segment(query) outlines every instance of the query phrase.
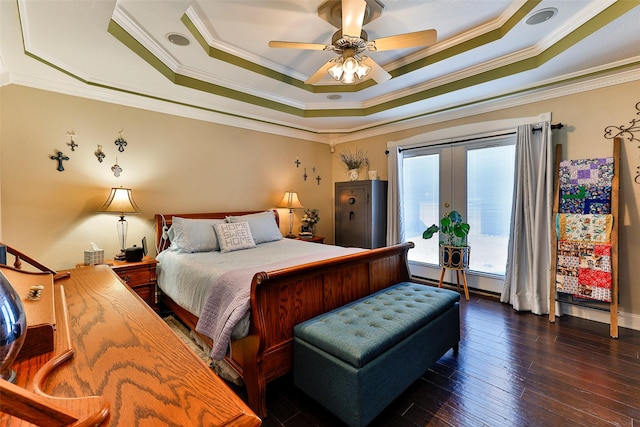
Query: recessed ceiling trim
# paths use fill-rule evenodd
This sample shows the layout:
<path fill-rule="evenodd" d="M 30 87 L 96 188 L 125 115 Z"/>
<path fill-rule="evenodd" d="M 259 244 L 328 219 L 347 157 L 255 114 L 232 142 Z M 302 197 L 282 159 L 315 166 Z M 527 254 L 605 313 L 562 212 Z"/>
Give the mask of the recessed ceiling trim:
<path fill-rule="evenodd" d="M 449 82 L 441 85 L 402 96 L 374 105 L 361 108 L 319 109 L 301 109 L 236 90 L 232 90 L 217 84 L 201 81 L 171 72 L 165 76 L 175 83 L 206 92 L 301 117 L 315 118 L 320 117 L 360 117 L 370 115 L 458 90 L 538 67 L 601 27 L 615 19 L 634 7 L 633 2 L 616 2 L 599 14 L 592 18 L 567 36 L 537 55 L 492 69 L 488 69 L 458 80 Z M 115 31 L 117 25 L 109 24 L 109 31 L 121 41 L 157 69 L 160 61 L 156 58 L 134 38 L 123 30 Z M 196 31 L 195 38 L 203 43 L 204 38 Z M 168 68 L 162 64 L 159 68 L 167 72 Z M 504 24 L 510 29 L 514 23 Z M 331 87 L 331 92 L 336 92 L 336 87 Z M 518 12 L 526 15 L 525 9 Z M 230 54 L 219 51 L 225 55 Z M 239 58 L 242 62 L 246 60 Z"/>
<path fill-rule="evenodd" d="M 174 70 L 178 67 L 178 62 L 175 57 L 174 57 L 155 40 L 147 34 L 147 32 L 143 29 L 137 23 L 117 1 L 109 25 L 110 27 L 112 22 L 114 22 L 125 31 L 133 36 L 141 46 L 142 46 L 167 66 L 170 70 Z"/>
<path fill-rule="evenodd" d="M 403 66 L 423 59 L 428 56 L 450 49 L 456 46 L 477 38 L 496 30 L 503 31 L 505 35 L 508 31 L 501 30 L 505 25 L 509 25 L 514 19 L 515 15 L 521 16 L 524 11 L 531 10 L 539 4 L 540 0 L 533 1 L 521 0 L 515 1 L 497 18 L 466 31 L 448 38 L 426 48 L 406 56 L 399 60 L 385 64 L 384 68 L 387 70 L 393 70 Z"/>
<path fill-rule="evenodd" d="M 260 64 L 266 68 L 287 75 L 296 80 L 303 82 L 309 77 L 295 70 L 291 70 L 265 58 L 252 54 L 248 51 L 239 49 L 214 37 L 214 30 L 202 11 L 200 9 L 197 2 L 193 2 L 187 9 L 181 19 L 181 21 L 194 37 L 203 37 L 199 43 L 204 50 L 208 51 L 210 47 L 227 53 L 231 55 L 245 60 L 251 63 Z"/>
<path fill-rule="evenodd" d="M 309 85 L 305 85 L 303 81 L 296 79 L 257 63 L 217 48 L 210 45 L 207 41 L 207 37 L 204 36 L 194 24 L 188 15 L 184 14 L 181 19 L 183 23 L 195 38 L 196 40 L 207 54 L 210 57 L 247 70 L 276 80 L 281 81 L 301 89 L 310 91 L 313 88 Z"/>
<path fill-rule="evenodd" d="M 308 114 L 299 108 L 287 106 L 282 103 L 274 102 L 255 96 L 239 94 L 237 90 L 229 90 L 224 93 L 216 83 L 207 83 L 208 90 L 215 95 L 224 96 L 230 99 L 248 103 L 288 114 L 292 114 L 301 117 L 334 117 L 323 112 Z M 102 83 L 82 76 L 63 64 L 56 64 L 42 56 L 38 56 L 36 52 L 26 51 L 28 55 L 51 67 L 60 71 L 83 83 L 99 88 L 110 89 L 130 94 L 143 96 L 153 99 L 173 103 L 177 105 L 190 106 L 184 103 L 165 99 L 161 96 L 156 96 L 138 93 L 136 91 L 123 88 L 111 87 Z M 617 2 L 604 12 L 583 25 L 580 32 L 576 31 L 558 43 L 572 44 L 591 34 L 594 28 L 600 28 L 608 23 L 607 19 L 611 20 L 615 19 L 630 9 L 633 5 L 623 11 L 625 2 Z M 392 104 L 385 104 L 386 108 L 376 110 L 375 106 L 364 109 L 342 109 L 338 116 L 360 116 L 374 114 L 379 111 L 395 108 Z M 168 78 L 180 85 L 190 87 L 195 84 L 191 78 L 177 73 L 165 66 L 165 71 Z M 149 63 L 154 60 L 154 55 L 141 44 L 139 50 L 145 55 L 145 60 Z M 549 60 L 545 56 L 553 57 L 556 53 L 543 52 L 538 56 L 544 61 Z M 164 65 L 156 58 L 157 62 L 153 68 L 160 68 Z M 423 101 L 430 96 L 420 98 L 415 101 Z M 191 105 L 192 108 L 203 109 L 201 106 Z M 110 33 L 117 31 L 110 28 Z M 119 27 L 116 23 L 113 28 Z M 121 32 L 126 33 L 121 27 Z M 203 108 L 210 111 L 216 110 Z M 501 77 L 498 75 L 492 78 Z"/>
<path fill-rule="evenodd" d="M 503 37 L 534 8 L 539 4 L 542 0 L 524 1 L 517 10 L 508 10 L 509 14 L 497 19 L 486 25 L 482 26 L 480 33 L 476 28 L 455 38 L 451 41 L 444 41 L 441 48 L 439 43 L 428 49 L 429 55 L 410 63 L 389 71 L 389 67 L 383 67 L 395 78 L 417 70 L 468 51 L 480 46 L 496 41 Z M 358 84 L 346 85 L 307 85 L 302 81 L 263 65 L 257 65 L 258 61 L 265 62 L 258 58 L 248 60 L 227 51 L 217 48 L 212 45 L 215 39 L 211 33 L 212 29 L 206 25 L 206 21 L 198 13 L 196 8 L 190 7 L 181 20 L 206 52 L 213 58 L 238 66 L 295 87 L 315 93 L 348 92 L 357 92 L 375 85 L 375 81 L 370 79 Z M 218 45 L 223 46 L 224 44 L 218 41 Z"/>

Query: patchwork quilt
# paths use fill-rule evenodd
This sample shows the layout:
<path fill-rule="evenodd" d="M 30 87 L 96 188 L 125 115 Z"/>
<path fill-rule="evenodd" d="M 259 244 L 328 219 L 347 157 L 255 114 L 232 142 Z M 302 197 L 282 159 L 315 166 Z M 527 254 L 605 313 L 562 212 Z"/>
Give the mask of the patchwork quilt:
<path fill-rule="evenodd" d="M 611 187 L 613 175 L 613 157 L 598 159 L 567 160 L 560 163 L 560 192 L 559 213 L 556 218 L 556 225 L 558 240 L 556 286 L 557 291 L 571 294 L 575 297 L 610 302 L 612 282 L 611 261 L 611 233 L 613 222 L 611 211 Z"/>
<path fill-rule="evenodd" d="M 565 213 L 588 214 L 605 214 L 611 212 L 611 185 L 613 174 L 613 157 L 597 159 L 565 160 L 560 163 L 560 201 L 559 212 Z"/>
<path fill-rule="evenodd" d="M 558 241 L 558 255 L 556 281 L 556 287 L 559 292 L 569 293 L 579 297 L 611 302 L 612 275 L 611 270 L 611 245 L 579 242 Z"/>
<path fill-rule="evenodd" d="M 609 214 L 604 215 L 600 214 L 558 214 L 556 220 L 557 235 L 559 240 L 598 243 L 607 243 L 611 241 L 611 234 L 613 222 L 613 217 Z"/>

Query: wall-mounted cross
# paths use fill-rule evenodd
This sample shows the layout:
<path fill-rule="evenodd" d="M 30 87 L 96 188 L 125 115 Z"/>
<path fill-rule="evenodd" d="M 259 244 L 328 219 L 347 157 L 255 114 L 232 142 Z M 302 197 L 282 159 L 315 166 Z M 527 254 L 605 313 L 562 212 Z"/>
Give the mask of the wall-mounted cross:
<path fill-rule="evenodd" d="M 51 156 L 49 157 L 53 160 L 57 160 L 58 162 L 57 170 L 60 171 L 64 171 L 63 162 L 65 160 L 69 160 L 69 157 L 62 155 L 64 154 L 60 151 L 58 151 L 57 156 Z"/>
<path fill-rule="evenodd" d="M 94 153 L 100 163 L 102 163 L 104 159 L 106 156 L 104 152 L 102 150 L 102 146 L 98 144 L 98 148 Z"/>
<path fill-rule="evenodd" d="M 306 181 L 308 177 L 307 173 L 306 168 L 304 168 L 304 172 L 303 177 L 304 181 Z"/>
<path fill-rule="evenodd" d="M 127 142 L 120 136 L 116 141 L 115 139 L 115 145 L 119 146 L 118 147 L 118 151 L 120 152 L 124 152 L 124 147 L 127 146 Z"/>
<path fill-rule="evenodd" d="M 74 138 L 76 136 L 74 132 L 67 132 L 66 136 L 70 136 L 70 142 L 66 144 L 71 147 L 71 151 L 75 151 L 75 148 L 79 145 L 75 143 Z"/>
<path fill-rule="evenodd" d="M 297 168 L 300 166 L 301 162 L 300 163 L 299 159 L 295 159 L 297 160 L 293 163 L 295 163 Z"/>
<path fill-rule="evenodd" d="M 321 177 L 318 175 L 315 179 L 317 180 L 317 184 L 320 185 Z"/>

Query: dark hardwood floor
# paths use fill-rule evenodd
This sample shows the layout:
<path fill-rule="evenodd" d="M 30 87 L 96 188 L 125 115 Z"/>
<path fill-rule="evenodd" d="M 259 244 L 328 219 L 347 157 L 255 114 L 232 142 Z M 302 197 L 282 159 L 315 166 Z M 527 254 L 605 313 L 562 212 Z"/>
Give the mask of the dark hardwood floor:
<path fill-rule="evenodd" d="M 456 357 L 451 350 L 395 401 L 373 422 L 373 426 L 607 426 L 614 425 L 640 427 L 640 331 L 620 328 L 619 339 L 609 339 L 609 325 L 566 316 L 551 324 L 546 316 L 515 312 L 510 306 L 488 297 L 473 296 L 469 302 L 461 301 L 461 340 L 459 353 Z M 285 426 L 341 426 L 341 422 L 294 387 L 288 375 L 268 385 L 267 404 L 269 415 L 263 422 L 264 427 Z M 242 397 L 244 391 L 236 389 Z"/>

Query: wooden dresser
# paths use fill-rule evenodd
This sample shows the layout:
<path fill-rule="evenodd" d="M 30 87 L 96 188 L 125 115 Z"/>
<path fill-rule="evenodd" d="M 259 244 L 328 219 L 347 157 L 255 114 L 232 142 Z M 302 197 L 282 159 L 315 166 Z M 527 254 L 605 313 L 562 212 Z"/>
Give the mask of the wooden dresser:
<path fill-rule="evenodd" d="M 158 261 L 151 257 L 145 256 L 140 262 L 130 262 L 111 260 L 105 260 L 105 264 L 109 265 L 124 282 L 132 289 L 152 308 L 157 312 L 156 299 L 156 285 L 157 281 L 156 272 L 156 268 Z"/>
<path fill-rule="evenodd" d="M 71 269 L 69 278 L 55 281 L 54 290 L 65 294 L 71 346 L 74 350 L 73 357 L 51 371 L 43 384 L 42 391 L 48 395 L 63 398 L 90 396 L 101 396 L 108 404 L 108 414 L 102 425 L 119 426 L 258 426 L 262 422 L 248 407 L 203 361 L 176 336 L 160 317 L 131 289 L 123 284 L 108 265 Z M 14 365 L 17 375 L 17 385 L 31 391 L 34 378 L 42 367 L 55 356 L 55 351 L 26 359 Z M 23 426 L 31 424 L 0 412 L 0 426 Z"/>

